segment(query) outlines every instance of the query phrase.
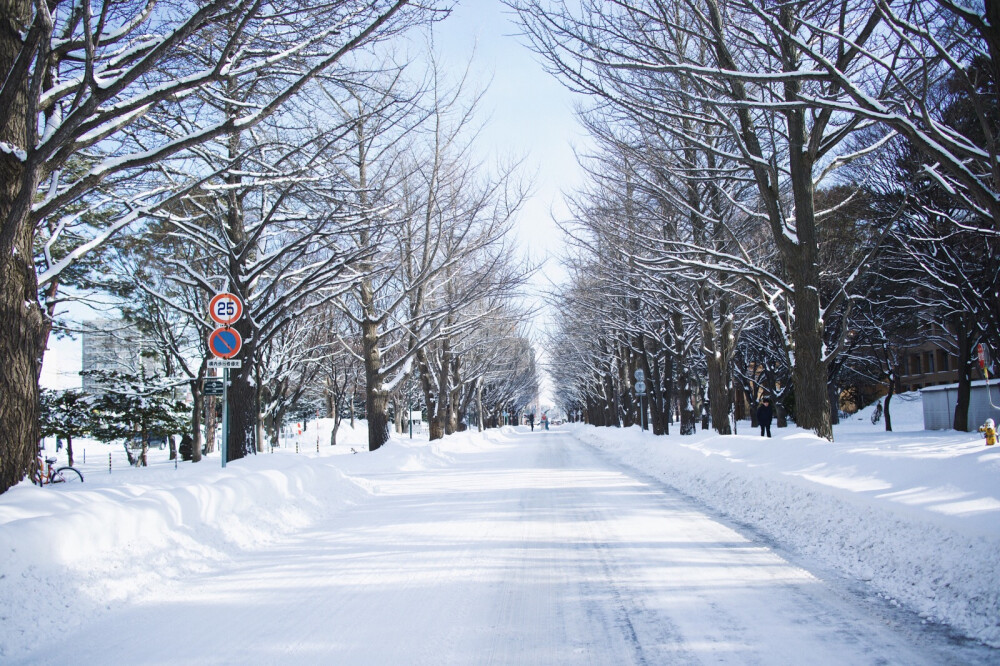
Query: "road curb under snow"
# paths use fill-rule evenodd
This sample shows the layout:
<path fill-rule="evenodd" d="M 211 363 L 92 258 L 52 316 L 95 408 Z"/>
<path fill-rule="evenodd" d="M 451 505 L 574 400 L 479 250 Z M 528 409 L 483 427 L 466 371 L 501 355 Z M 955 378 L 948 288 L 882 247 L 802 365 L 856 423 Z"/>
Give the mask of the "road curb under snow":
<path fill-rule="evenodd" d="M 711 439 L 723 442 L 727 439 L 706 434 L 697 438 L 698 448 L 691 448 L 672 437 L 666 440 L 632 429 L 574 427 L 573 433 L 586 442 L 614 454 L 623 463 L 650 474 L 735 521 L 752 526 L 795 551 L 828 565 L 847 577 L 861 580 L 883 595 L 900 602 L 930 621 L 946 623 L 966 636 L 1000 648 L 1000 538 L 995 534 L 967 534 L 949 527 L 946 520 L 883 502 L 872 501 L 870 494 L 853 493 L 740 460 L 738 456 L 713 455 Z"/>

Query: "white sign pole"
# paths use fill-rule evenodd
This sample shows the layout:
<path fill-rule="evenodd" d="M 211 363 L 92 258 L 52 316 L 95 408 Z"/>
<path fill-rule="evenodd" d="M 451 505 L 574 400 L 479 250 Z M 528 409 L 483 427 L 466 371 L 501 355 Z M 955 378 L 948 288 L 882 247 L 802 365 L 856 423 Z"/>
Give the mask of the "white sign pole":
<path fill-rule="evenodd" d="M 222 442 L 220 447 L 221 459 L 221 465 L 224 469 L 227 463 L 228 429 L 229 416 L 228 407 L 228 399 L 229 367 L 223 369 L 223 379 L 224 385 L 222 399 L 222 412 L 223 416 L 222 431 Z"/>

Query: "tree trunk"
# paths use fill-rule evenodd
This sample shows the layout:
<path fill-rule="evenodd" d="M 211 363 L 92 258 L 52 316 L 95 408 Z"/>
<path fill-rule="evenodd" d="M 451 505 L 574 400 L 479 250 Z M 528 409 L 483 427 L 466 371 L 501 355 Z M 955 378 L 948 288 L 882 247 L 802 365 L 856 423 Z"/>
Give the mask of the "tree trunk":
<path fill-rule="evenodd" d="M 885 398 L 884 403 L 883 415 L 885 422 L 885 429 L 888 433 L 892 431 L 891 419 L 889 406 L 894 390 L 894 382 L 890 380 L 888 392 Z"/>
<path fill-rule="evenodd" d="M 682 375 L 682 383 L 680 393 L 680 433 L 682 436 L 693 435 L 696 433 L 696 413 L 694 405 L 694 392 L 691 387 L 691 381 L 690 377 Z"/>
<path fill-rule="evenodd" d="M 354 431 L 355 425 L 355 407 L 357 392 L 357 381 L 355 381 L 353 389 L 350 397 L 349 406 L 349 418 L 350 428 Z"/>
<path fill-rule="evenodd" d="M 668 348 L 664 362 L 663 382 L 662 383 L 664 394 L 663 414 L 664 418 L 664 435 L 670 436 L 670 425 L 673 421 L 673 409 L 675 378 L 675 363 L 673 354 Z"/>
<path fill-rule="evenodd" d="M 204 449 L 206 453 L 212 453 L 215 449 L 216 435 L 219 425 L 219 418 L 218 411 L 221 401 L 215 397 L 209 397 L 205 399 L 206 407 L 205 411 L 206 415 L 205 424 L 205 440 Z"/>
<path fill-rule="evenodd" d="M 709 406 L 711 412 L 711 421 L 717 433 L 723 435 L 733 434 L 729 418 L 731 410 L 730 396 L 727 373 L 726 369 L 722 367 L 722 360 L 718 351 L 707 354 Z"/>
<path fill-rule="evenodd" d="M 482 379 L 477 381 L 476 393 L 477 411 L 478 432 L 482 432 L 484 427 L 483 420 L 482 390 Z"/>
<path fill-rule="evenodd" d="M 256 378 L 254 359 L 255 355 L 255 333 L 252 329 L 250 307 L 246 305 L 244 316 L 232 326 L 240 335 L 243 342 L 238 357 L 243 360 L 240 368 L 230 370 L 230 384 L 227 395 L 229 412 L 228 441 L 225 445 L 227 454 L 226 460 L 231 461 L 240 459 L 257 452 L 257 444 L 259 413 L 259 383 Z M 239 293 L 245 304 L 249 302 L 245 294 Z"/>
<path fill-rule="evenodd" d="M 15 250 L 0 258 L 0 422 L 3 426 L 0 430 L 0 493 L 23 480 L 36 460 L 36 451 L 40 437 L 39 420 L 40 416 L 38 379 L 43 351 L 40 344 L 45 329 L 41 309 L 37 299 L 37 281 L 32 261 L 31 235 L 30 228 L 21 230 L 15 242 Z M 10 208 L 0 199 L 0 216 Z"/>
<path fill-rule="evenodd" d="M 376 321 L 367 317 L 362 323 L 362 345 L 367 389 L 366 394 L 366 409 L 369 431 L 369 451 L 375 451 L 388 441 L 389 435 L 388 412 L 388 392 L 383 389 L 381 376 L 382 364 L 380 350 L 378 349 L 379 337 Z"/>
<path fill-rule="evenodd" d="M 793 380 L 796 402 L 796 422 L 801 427 L 813 430 L 818 436 L 833 441 L 833 434 L 827 393 L 828 367 L 823 357 L 824 329 L 820 300 L 819 257 L 819 239 L 815 213 L 813 170 L 815 157 L 810 151 L 809 130 L 802 109 L 793 109 L 786 112 L 789 146 L 789 166 L 795 214 L 795 243 L 785 236 L 783 220 L 777 216 L 771 216 L 772 233 L 793 283 L 794 322 L 792 335 L 794 351 Z M 793 66 L 797 58 L 797 46 L 786 40 L 785 45 L 789 66 Z M 797 96 L 800 86 L 797 80 L 785 85 L 786 96 L 791 100 Z M 786 24 L 791 21 L 791 10 L 781 9 L 781 21 Z"/>
<path fill-rule="evenodd" d="M 254 409 L 253 418 L 255 428 L 254 439 L 255 445 L 254 452 L 259 453 L 264 452 L 264 445 L 266 440 L 265 433 L 265 424 L 261 416 L 263 412 L 262 387 L 263 383 L 261 377 L 260 366 L 254 362 L 253 378 L 254 377 L 253 385 L 255 386 L 253 409 Z M 252 349 L 250 349 L 248 355 L 244 358 L 252 358 Z M 283 389 L 278 395 L 285 395 Z"/>
<path fill-rule="evenodd" d="M 429 437 L 430 441 L 441 439 L 445 436 L 444 420 L 436 417 L 429 419 L 428 427 Z"/>
<path fill-rule="evenodd" d="M 72 441 L 72 435 L 66 435 L 66 446 L 68 462 L 69 467 L 74 465 L 74 455 Z"/>
<path fill-rule="evenodd" d="M 339 410 L 334 412 L 333 418 L 334 422 L 332 430 L 331 429 L 330 444 L 332 446 L 336 446 L 337 442 L 337 434 L 342 420 L 339 415 Z"/>
<path fill-rule="evenodd" d="M 446 430 L 446 433 L 450 435 L 460 431 L 460 419 L 462 391 L 461 370 L 461 358 L 456 355 L 451 357 L 450 370 L 451 378 L 449 395 Z"/>
<path fill-rule="evenodd" d="M 957 359 L 958 382 L 956 404 L 954 413 L 953 426 L 955 430 L 966 432 L 970 430 L 968 419 L 968 414 L 971 397 L 971 381 L 972 345 L 969 335 L 969 328 L 964 314 L 957 314 L 953 321 L 957 336 Z"/>
<path fill-rule="evenodd" d="M 366 394 L 366 406 L 369 431 L 369 451 L 377 450 L 389 440 L 388 403 L 389 397 L 388 392 L 382 389 L 375 389 L 369 388 Z"/>
<path fill-rule="evenodd" d="M 246 373 L 247 367 L 235 373 L 231 371 L 227 397 L 228 421 L 228 441 L 223 443 L 226 448 L 226 460 L 231 461 L 240 459 L 256 451 L 256 420 L 254 410 L 256 403 L 256 390 Z"/>
<path fill-rule="evenodd" d="M 10 149 L 0 152 L 0 292 L 0 424 L 0 494 L 20 482 L 35 465 L 37 448 L 40 440 L 39 378 L 46 326 L 38 297 L 37 277 L 33 261 L 33 229 L 29 220 L 30 198 L 17 198 L 23 194 L 33 195 L 37 185 L 37 173 L 25 171 L 24 163 Z M 9 73 L 22 47 L 22 27 L 31 23 L 30 3 L 19 0 L 9 0 L 4 5 L 5 30 L 0 31 L 0 72 Z M 20 149 L 28 147 L 27 76 L 20 81 L 8 81 L 6 85 L 18 85 L 19 89 L 5 112 L 7 122 L 0 131 L 0 143 Z"/>
<path fill-rule="evenodd" d="M 589 425 L 598 426 L 600 425 L 597 406 L 592 396 L 588 393 L 586 397 L 586 413 L 585 422 Z"/>
<path fill-rule="evenodd" d="M 191 457 L 192 455 L 192 462 L 200 462 L 202 457 L 203 436 L 202 433 L 202 416 L 205 406 L 205 400 L 201 388 L 201 379 L 197 379 L 192 382 L 191 390 L 192 394 L 192 425 L 193 435 Z"/>
<path fill-rule="evenodd" d="M 604 425 L 608 427 L 612 426 L 616 427 L 620 427 L 619 412 L 613 378 L 610 373 L 606 373 L 605 378 L 605 393 L 606 397 L 605 404 L 605 421 Z"/>
<path fill-rule="evenodd" d="M 686 356 L 680 353 L 680 341 L 684 339 L 684 327 L 681 315 L 674 313 L 673 318 L 673 338 L 679 350 L 674 356 L 677 360 L 676 365 L 676 375 L 680 383 L 679 401 L 680 415 L 680 435 L 685 436 L 695 434 L 696 430 L 694 395 L 692 384 L 692 378 L 689 374 L 688 363 Z"/>
<path fill-rule="evenodd" d="M 796 285 L 795 302 L 795 315 L 793 383 L 795 394 L 795 421 L 800 427 L 813 430 L 818 436 L 832 441 L 833 435 L 827 388 L 828 368 L 822 357 L 823 345 L 823 334 L 819 308 L 818 293 L 812 289 L 804 289 Z"/>
<path fill-rule="evenodd" d="M 641 336 L 640 341 L 643 352 L 640 356 L 639 360 L 647 379 L 648 405 L 650 417 L 650 428 L 655 435 L 660 435 L 664 434 L 662 409 L 663 399 L 663 394 L 660 382 L 660 376 L 658 365 L 655 360 L 655 352 L 653 342 L 646 336 Z"/>
<path fill-rule="evenodd" d="M 788 424 L 787 418 L 788 414 L 786 409 L 783 403 L 775 400 L 774 405 L 775 409 L 776 427 L 779 428 L 786 428 Z"/>
<path fill-rule="evenodd" d="M 839 403 L 840 391 L 834 382 L 828 382 L 827 386 L 828 402 L 830 413 L 830 417 L 831 425 L 835 425 L 839 424 Z"/>

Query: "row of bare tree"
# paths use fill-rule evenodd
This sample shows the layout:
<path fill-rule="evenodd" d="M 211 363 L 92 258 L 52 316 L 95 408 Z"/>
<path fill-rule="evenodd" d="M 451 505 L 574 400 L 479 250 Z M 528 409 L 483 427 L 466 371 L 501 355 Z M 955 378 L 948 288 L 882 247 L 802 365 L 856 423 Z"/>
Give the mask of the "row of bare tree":
<path fill-rule="evenodd" d="M 947 244 L 982 247 L 984 261 L 996 256 L 1000 231 L 997 90 L 1000 67 L 1000 5 L 991 1 L 966 5 L 950 0 L 852 0 L 764 3 L 753 0 L 616 0 L 612 1 L 510 0 L 535 48 L 568 86 L 593 100 L 582 112 L 595 143 L 589 188 L 576 196 L 576 220 L 568 228 L 579 249 L 572 258 L 574 281 L 564 296 L 564 323 L 556 334 L 566 402 L 610 422 L 629 421 L 633 370 L 652 375 L 653 427 L 670 404 L 678 405 L 682 432 L 692 431 L 695 409 L 706 398 L 716 430 L 730 433 L 733 379 L 771 377 L 769 391 L 792 391 L 797 424 L 831 439 L 838 372 L 877 342 L 859 334 L 862 319 L 881 323 L 899 318 L 872 314 L 871 306 L 910 301 L 924 318 L 952 321 L 962 309 L 964 345 L 994 335 L 1000 312 L 995 263 L 990 276 L 950 285 L 966 295 L 938 297 L 936 305 L 952 305 L 947 313 L 914 296 L 921 291 L 946 292 L 940 267 L 920 259 Z M 607 307 L 579 306 L 589 298 L 608 293 L 616 295 Z M 886 288 L 880 276 L 911 288 L 907 294 Z M 769 341 L 777 341 L 780 358 L 773 360 Z M 949 264 L 967 272 L 972 266 L 965 260 Z M 783 365 L 791 376 L 776 377 Z"/>
<path fill-rule="evenodd" d="M 493 357 L 519 358 L 526 352 L 515 294 L 527 273 L 505 240 L 525 193 L 515 165 L 479 165 L 472 152 L 476 98 L 464 81 L 444 81 L 433 61 L 418 74 L 393 56 L 405 35 L 446 17 L 448 2 L 253 0 L 160 3 L 144 0 L 105 0 L 96 2 L 8 2 L 2 10 L 9 29 L 0 34 L 0 183 L 0 493 L 20 481 L 34 463 L 38 434 L 38 377 L 60 303 L 81 291 L 113 291 L 136 327 L 149 337 L 169 376 L 186 378 L 194 399 L 194 434 L 199 437 L 207 354 L 207 301 L 218 291 L 234 292 L 245 304 L 244 316 L 232 326 L 242 335 L 241 368 L 231 375 L 230 460 L 258 449 L 268 429 L 274 437 L 285 411 L 318 383 L 335 394 L 356 362 L 362 365 L 372 450 L 388 439 L 388 398 L 410 374 L 419 373 L 436 434 L 455 429 L 467 413 L 472 396 L 515 401 L 518 391 L 490 391 L 503 383 Z"/>

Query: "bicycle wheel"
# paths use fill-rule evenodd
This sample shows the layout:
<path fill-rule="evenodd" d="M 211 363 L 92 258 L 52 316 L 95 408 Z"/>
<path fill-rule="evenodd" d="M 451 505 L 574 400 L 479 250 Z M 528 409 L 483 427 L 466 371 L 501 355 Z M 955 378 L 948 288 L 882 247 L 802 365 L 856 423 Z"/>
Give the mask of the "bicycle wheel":
<path fill-rule="evenodd" d="M 57 469 L 54 474 L 51 483 L 59 483 L 63 482 L 70 483 L 83 483 L 83 476 L 81 472 L 74 467 L 66 466 Z"/>

